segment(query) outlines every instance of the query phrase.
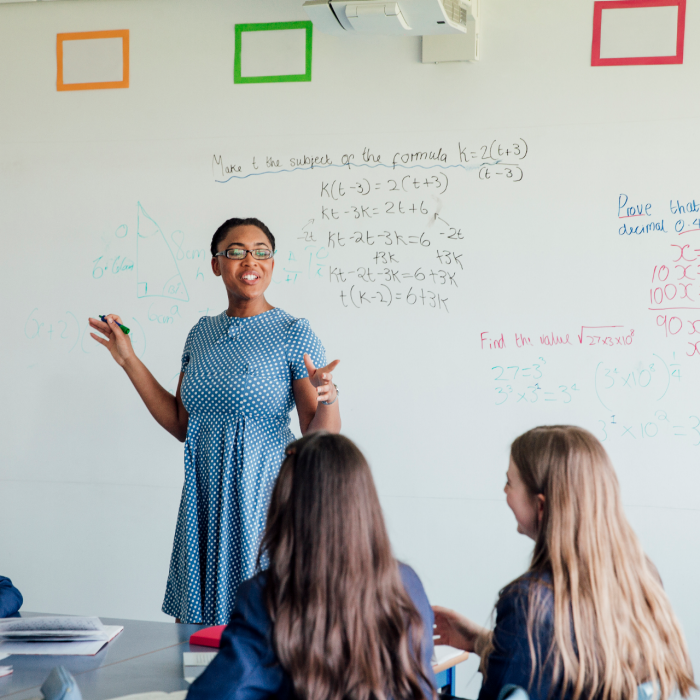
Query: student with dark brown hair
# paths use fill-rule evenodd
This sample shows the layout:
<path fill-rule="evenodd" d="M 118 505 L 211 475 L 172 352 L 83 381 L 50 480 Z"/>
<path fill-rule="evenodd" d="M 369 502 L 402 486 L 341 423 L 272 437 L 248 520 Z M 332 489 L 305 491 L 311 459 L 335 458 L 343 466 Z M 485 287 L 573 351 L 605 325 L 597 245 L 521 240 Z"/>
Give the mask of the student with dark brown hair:
<path fill-rule="evenodd" d="M 221 651 L 192 687 L 187 700 L 276 698 L 306 700 L 428 700 L 434 696 L 434 678 L 431 668 L 433 615 L 427 598 L 416 572 L 393 557 L 373 479 L 365 458 L 353 442 L 343 436 L 317 432 L 290 444 L 274 488 L 259 559 L 268 569 L 240 585 L 232 618 L 223 635 Z"/>

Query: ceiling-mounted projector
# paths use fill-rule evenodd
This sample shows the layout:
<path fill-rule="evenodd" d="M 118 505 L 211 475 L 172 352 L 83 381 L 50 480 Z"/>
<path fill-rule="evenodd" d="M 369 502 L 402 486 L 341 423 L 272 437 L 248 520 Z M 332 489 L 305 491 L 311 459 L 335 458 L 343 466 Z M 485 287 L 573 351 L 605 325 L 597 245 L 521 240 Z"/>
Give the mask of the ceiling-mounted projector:
<path fill-rule="evenodd" d="M 477 8 L 478 0 L 307 0 L 303 6 L 317 29 L 323 33 L 344 34 L 354 32 L 366 34 L 395 35 L 434 35 L 467 34 L 470 23 L 475 24 L 478 15 Z"/>

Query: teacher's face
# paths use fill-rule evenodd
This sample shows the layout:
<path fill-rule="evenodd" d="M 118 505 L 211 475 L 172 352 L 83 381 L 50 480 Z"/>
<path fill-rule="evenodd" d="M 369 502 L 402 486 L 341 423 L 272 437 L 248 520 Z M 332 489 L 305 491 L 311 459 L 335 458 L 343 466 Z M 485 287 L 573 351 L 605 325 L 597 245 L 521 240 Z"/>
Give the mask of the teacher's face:
<path fill-rule="evenodd" d="M 215 275 L 222 277 L 229 295 L 238 299 L 250 301 L 263 296 L 271 281 L 274 264 L 274 259 L 256 260 L 249 252 L 243 260 L 233 260 L 223 256 L 213 257 L 212 262 L 212 268 Z M 271 250 L 270 242 L 264 232 L 254 225 L 242 225 L 231 229 L 225 238 L 218 246 L 218 252 L 235 248 L 246 250 L 266 249 Z"/>

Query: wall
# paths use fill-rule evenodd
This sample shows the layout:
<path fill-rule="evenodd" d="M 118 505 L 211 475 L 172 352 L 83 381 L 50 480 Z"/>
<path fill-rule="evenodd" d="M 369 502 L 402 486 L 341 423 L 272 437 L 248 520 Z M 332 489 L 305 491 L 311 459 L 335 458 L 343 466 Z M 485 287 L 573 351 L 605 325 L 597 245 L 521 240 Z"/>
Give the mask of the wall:
<path fill-rule="evenodd" d="M 310 320 L 331 355 L 342 359 L 338 374 L 345 431 L 365 449 L 372 463 L 397 554 L 418 569 L 433 602 L 454 607 L 485 623 L 499 588 L 525 568 L 531 544 L 518 534 L 501 492 L 510 440 L 534 424 L 580 423 L 604 439 L 618 470 L 628 515 L 663 577 L 697 663 L 700 659 L 700 618 L 694 582 L 700 572 L 692 553 L 699 529 L 695 385 L 699 358 L 693 347 L 695 310 L 649 311 L 662 306 L 700 306 L 652 296 L 657 288 L 681 295 L 677 255 L 695 256 L 693 215 L 671 210 L 670 201 L 692 202 L 697 146 L 697 1 L 689 1 L 685 61 L 681 66 L 590 68 L 592 2 L 483 2 L 480 64 L 421 65 L 417 38 L 315 37 L 312 83 L 232 85 L 234 23 L 305 19 L 300 2 L 72 1 L 0 6 L 0 210 L 2 314 L 5 335 L 0 513 L 2 573 L 15 579 L 30 609 L 158 620 L 182 480 L 181 446 L 156 427 L 119 369 L 85 334 L 86 316 L 115 310 L 135 320 L 134 342 L 158 378 L 172 389 L 186 332 L 201 312 L 223 310 L 226 298 L 199 255 L 222 220 L 238 213 L 261 216 L 278 236 L 280 252 L 270 301 Z M 130 89 L 64 93 L 55 91 L 55 33 L 117 28 L 131 31 Z M 427 237 L 431 245 L 408 245 L 396 269 L 412 277 L 390 282 L 396 306 L 347 305 L 351 286 L 332 271 L 383 268 L 363 242 L 333 248 L 330 234 L 360 231 Z M 189 297 L 139 298 L 136 283 L 139 226 L 166 243 L 154 273 L 162 276 L 175 260 Z M 376 188 L 363 201 L 354 189 L 343 212 L 368 200 L 379 210 L 374 221 L 323 220 L 323 183 L 343 182 L 348 189 L 366 174 Z M 447 311 L 418 296 L 411 305 L 405 284 L 440 293 L 415 273 L 449 268 L 432 253 L 444 249 L 463 256 Z M 645 223 L 663 223 L 664 230 L 621 236 L 620 194 L 652 210 Z M 528 146 L 516 184 L 480 149 L 495 144 L 513 152 L 514 143 Z M 448 186 L 392 194 L 390 181 L 399 173 L 446 177 Z M 351 152 L 361 166 L 283 172 L 293 158 L 326 153 L 336 166 Z M 253 173 L 252 158 L 275 160 L 264 176 L 229 180 L 216 170 L 215 154 Z M 431 170 L 393 168 L 396 154 L 441 151 Z M 291 264 L 307 259 L 309 230 L 315 234 L 312 264 L 323 266 L 320 278 Z M 397 223 L 385 209 L 388 201 L 419 206 Z M 459 694 L 476 692 L 469 673 L 461 672 Z M 452 227 L 463 234 L 444 245 Z M 361 160 L 365 148 L 381 161 Z"/>

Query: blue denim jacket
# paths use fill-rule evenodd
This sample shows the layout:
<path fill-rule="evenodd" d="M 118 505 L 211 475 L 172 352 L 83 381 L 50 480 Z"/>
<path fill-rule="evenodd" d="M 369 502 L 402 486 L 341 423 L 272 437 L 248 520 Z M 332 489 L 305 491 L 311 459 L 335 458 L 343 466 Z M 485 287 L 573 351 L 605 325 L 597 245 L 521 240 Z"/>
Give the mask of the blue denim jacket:
<path fill-rule="evenodd" d="M 240 585 L 230 623 L 223 632 L 221 650 L 204 672 L 193 684 L 186 700 L 260 700 L 274 696 L 279 700 L 293 699 L 294 695 L 291 679 L 279 664 L 272 646 L 272 624 L 264 602 L 264 587 L 266 574 L 262 573 Z M 424 632 L 422 643 L 423 667 L 434 688 L 435 681 L 431 666 L 433 647 L 433 613 L 421 582 L 416 573 L 408 566 L 400 564 L 400 572 L 405 589 L 411 598 L 423 620 Z M 425 688 L 426 696 L 430 697 L 431 689 Z"/>
<path fill-rule="evenodd" d="M 23 598 L 20 592 L 12 584 L 11 580 L 6 577 L 0 576 L 0 618 L 9 617 L 14 617 L 19 616 L 18 612 L 23 602 Z"/>

